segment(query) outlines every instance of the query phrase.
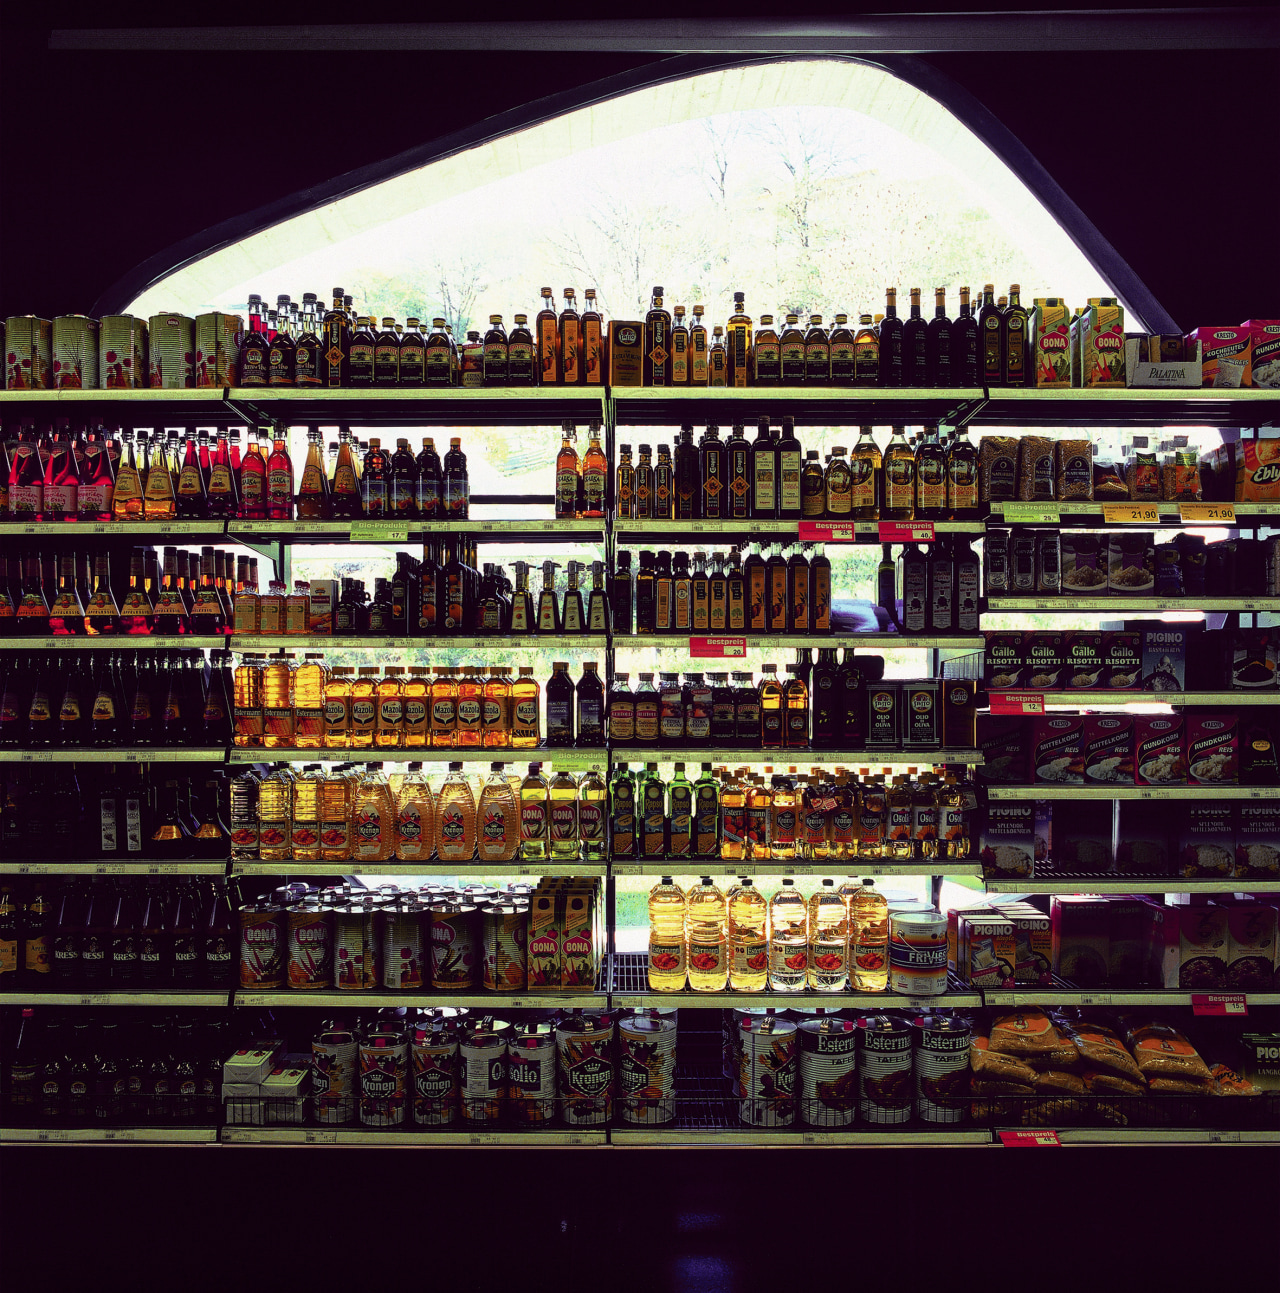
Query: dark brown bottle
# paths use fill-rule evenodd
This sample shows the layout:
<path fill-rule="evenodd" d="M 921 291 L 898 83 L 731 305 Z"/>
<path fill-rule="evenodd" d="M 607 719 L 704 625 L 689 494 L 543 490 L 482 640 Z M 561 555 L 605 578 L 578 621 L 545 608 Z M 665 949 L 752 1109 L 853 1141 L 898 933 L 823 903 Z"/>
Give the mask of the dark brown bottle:
<path fill-rule="evenodd" d="M 728 476 L 725 444 L 719 440 L 718 427 L 712 424 L 707 427 L 706 435 L 701 445 L 702 481 L 702 516 L 708 519 L 720 519 L 728 516 L 727 493 Z"/>
<path fill-rule="evenodd" d="M 903 322 L 897 317 L 896 304 L 896 288 L 888 288 L 886 292 L 886 310 L 878 329 L 879 351 L 879 380 L 881 386 L 898 387 L 904 385 L 904 361 Z"/>
<path fill-rule="evenodd" d="M 926 324 L 926 370 L 927 384 L 933 387 L 950 387 L 953 383 L 952 358 L 951 353 L 953 333 L 952 326 L 946 315 L 945 288 L 935 288 L 935 316 Z"/>
<path fill-rule="evenodd" d="M 671 315 L 663 307 L 663 287 L 654 286 L 650 309 L 646 315 L 644 333 L 644 350 L 642 358 L 642 385 L 647 386 L 667 386 L 671 384 Z"/>
<path fill-rule="evenodd" d="M 913 287 L 910 291 L 910 314 L 903 326 L 903 348 L 902 357 L 903 385 L 910 387 L 924 387 L 929 385 L 927 366 L 927 326 L 921 314 L 920 303 L 921 290 Z"/>
<path fill-rule="evenodd" d="M 346 383 L 349 387 L 372 387 L 375 383 L 375 361 L 376 341 L 372 317 L 362 316 L 358 319 L 355 331 L 351 334 L 348 347 Z"/>

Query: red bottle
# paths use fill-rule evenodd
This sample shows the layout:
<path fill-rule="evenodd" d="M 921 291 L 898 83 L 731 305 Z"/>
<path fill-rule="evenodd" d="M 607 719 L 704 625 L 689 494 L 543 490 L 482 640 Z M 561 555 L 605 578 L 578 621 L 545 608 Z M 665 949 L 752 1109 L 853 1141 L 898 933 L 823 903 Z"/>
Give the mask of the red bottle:
<path fill-rule="evenodd" d="M 267 499 L 267 460 L 259 442 L 265 437 L 265 431 L 259 431 L 258 437 L 250 442 L 240 467 L 239 478 L 241 500 L 239 514 L 242 519 L 265 519 Z"/>
<path fill-rule="evenodd" d="M 208 515 L 208 504 L 205 481 L 196 448 L 196 443 L 188 430 L 184 457 L 179 471 L 176 495 L 176 517 L 186 519 L 205 519 Z"/>
<path fill-rule="evenodd" d="M 226 433 L 220 429 L 213 453 L 208 476 L 207 499 L 208 515 L 216 519 L 229 519 L 237 516 L 239 509 L 239 496 L 237 486 L 238 473 L 232 463 Z"/>
<path fill-rule="evenodd" d="M 273 520 L 292 520 L 294 513 L 294 478 L 292 465 L 287 446 L 287 431 L 283 424 L 277 424 L 274 431 L 274 440 L 266 471 L 266 517 Z"/>
<path fill-rule="evenodd" d="M 45 465 L 32 424 L 19 428 L 19 437 L 13 449 L 8 483 L 9 519 L 24 523 L 42 521 L 44 514 L 44 485 Z"/>
<path fill-rule="evenodd" d="M 90 436 L 84 448 L 83 460 L 80 465 L 80 481 L 78 495 L 78 516 L 82 522 L 104 522 L 112 520 L 115 472 L 106 427 L 99 426 Z"/>

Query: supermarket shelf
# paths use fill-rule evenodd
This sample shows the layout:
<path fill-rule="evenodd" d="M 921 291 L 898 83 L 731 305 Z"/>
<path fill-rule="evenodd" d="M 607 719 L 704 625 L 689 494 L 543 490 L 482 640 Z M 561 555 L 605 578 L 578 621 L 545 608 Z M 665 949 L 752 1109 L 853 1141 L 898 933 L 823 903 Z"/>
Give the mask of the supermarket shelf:
<path fill-rule="evenodd" d="M 153 1143 L 214 1144 L 218 1141 L 219 1129 L 214 1127 L 178 1127 L 146 1126 L 142 1127 L 98 1127 L 76 1128 L 49 1127 L 33 1128 L 0 1128 L 0 1143 Z"/>
<path fill-rule="evenodd" d="M 704 762 L 722 764 L 730 762 L 757 765 L 789 766 L 791 762 L 808 766 L 857 765 L 930 765 L 948 763 L 979 765 L 984 761 L 980 750 L 972 749 L 877 750 L 867 749 L 848 751 L 802 748 L 765 749 L 724 746 L 704 749 L 693 747 L 646 748 L 614 745 L 611 752 L 615 760 L 630 764 L 647 762 L 668 763 L 680 761 L 686 764 Z"/>
<path fill-rule="evenodd" d="M 148 991 L 143 990 L 110 992 L 74 991 L 61 992 L 55 991 L 26 992 L 14 991 L 0 993 L 0 1005 L 126 1007 L 151 1006 L 174 1008 L 225 1007 L 229 999 L 229 990 L 207 990 L 153 989 Z"/>
<path fill-rule="evenodd" d="M 435 763 L 460 762 L 487 763 L 525 763 L 535 761 L 572 770 L 595 769 L 602 772 L 608 767 L 608 755 L 604 749 L 586 751 L 537 748 L 465 749 L 406 748 L 388 749 L 307 749 L 251 747 L 233 747 L 227 757 L 231 764 L 266 763 L 281 761 L 306 762 L 377 762 L 400 763 L 419 761 Z"/>
<path fill-rule="evenodd" d="M 365 864 L 349 862 L 319 862 L 286 860 L 273 862 L 253 861 L 234 861 L 231 865 L 232 875 L 273 876 L 300 873 L 318 875 L 402 874 L 406 876 L 439 874 L 465 876 L 478 878 L 493 875 L 604 877 L 608 872 L 603 863 L 569 862 L 526 863 L 522 862 L 498 862 L 491 864 L 458 864 L 447 862 L 404 862 L 396 860 Z"/>
<path fill-rule="evenodd" d="M 0 874 L 33 875 L 140 875 L 225 875 L 227 864 L 226 859 L 210 861 L 180 861 L 174 862 L 134 861 L 130 862 L 96 861 L 63 862 L 13 861 L 0 861 Z"/>
<path fill-rule="evenodd" d="M 164 747 L 94 748 L 70 747 L 39 750 L 0 749 L 0 762 L 39 763 L 55 762 L 92 763 L 215 762 L 223 762 L 226 757 L 225 747 L 205 748 Z"/>
<path fill-rule="evenodd" d="M 1192 1006 L 1194 995 L 1191 991 L 1138 988 L 1133 989 L 1111 988 L 1098 990 L 1067 986 L 1063 987 L 1014 989 L 983 989 L 984 1005 L 997 1007 L 1018 1006 L 1172 1006 Z M 1245 993 L 1247 1006 L 1280 1006 L 1280 992 Z"/>
<path fill-rule="evenodd" d="M 767 413 L 774 420 L 785 415 L 793 417 L 797 425 L 855 426 L 861 424 L 885 425 L 948 419 L 964 405 L 982 401 L 985 392 L 976 389 L 875 388 L 868 387 L 803 385 L 780 387 L 719 387 L 611 388 L 617 426 L 677 426 L 685 422 L 750 423 Z"/>
<path fill-rule="evenodd" d="M 451 1146 L 494 1145 L 508 1147 L 605 1146 L 610 1134 L 605 1130 L 541 1130 L 515 1131 L 411 1129 L 355 1129 L 312 1127 L 225 1127 L 221 1129 L 221 1143 L 374 1145 Z"/>
<path fill-rule="evenodd" d="M 141 649 L 221 650 L 227 647 L 231 640 L 225 636 L 115 635 L 115 634 L 92 636 L 65 635 L 53 637 L 12 637 L 0 638 L 0 648 L 28 650 L 74 650 L 95 649 L 125 652 Z"/>
<path fill-rule="evenodd" d="M 76 540 L 82 540 L 87 536 L 109 535 L 124 538 L 160 538 L 172 536 L 181 539 L 193 539 L 199 536 L 212 540 L 222 539 L 225 532 L 225 521 L 212 519 L 163 521 L 153 520 L 97 522 L 24 522 L 0 524 L 0 536 L 20 535 L 47 538 L 67 537 Z"/>
<path fill-rule="evenodd" d="M 1118 1144 L 1280 1144 L 1280 1130 L 1214 1129 L 1201 1128 L 1187 1129 L 1133 1127 L 1080 1128 L 1058 1128 L 1057 1135 L 1062 1145 Z"/>
<path fill-rule="evenodd" d="M 1134 611 L 1156 611 L 1189 612 L 1219 611 L 1248 613 L 1257 612 L 1280 612 L 1280 597 L 1239 598 L 1200 597 L 1164 598 L 1117 595 L 1105 597 L 1060 595 L 1048 597 L 991 596 L 986 602 L 986 611 L 993 613 L 1006 613 L 1035 611 L 1068 614 L 1083 612 L 1103 612 L 1119 615 Z"/>
<path fill-rule="evenodd" d="M 658 540 L 685 540 L 696 541 L 706 536 L 725 537 L 729 536 L 796 538 L 798 531 L 798 520 L 645 520 L 617 519 L 614 528 L 619 542 L 638 544 Z M 980 521 L 932 521 L 935 533 L 961 533 L 982 534 L 986 528 L 985 522 Z M 854 533 L 878 541 L 880 522 L 872 520 L 854 522 Z M 837 524 L 837 518 L 804 518 L 821 524 L 825 519 Z"/>
<path fill-rule="evenodd" d="M 439 654 L 467 651 L 507 651 L 533 649 L 564 649 L 570 646 L 603 651 L 609 642 L 604 634 L 574 635 L 557 634 L 515 638 L 494 636 L 481 638 L 444 636 L 422 637 L 387 636 L 379 637 L 338 637 L 318 635 L 238 635 L 228 640 L 232 650 L 239 652 L 275 650 L 350 650 L 393 651 L 416 650 Z"/>
<path fill-rule="evenodd" d="M 269 991 L 236 990 L 232 1003 L 239 1007 L 275 1008 L 288 1007 L 310 1008 L 314 1007 L 333 1008 L 431 1007 L 451 1006 L 493 1011 L 520 1008 L 545 1008 L 606 1009 L 609 1000 L 604 993 L 507 994 L 487 992 L 465 994 L 398 991 L 283 990 Z"/>
<path fill-rule="evenodd" d="M 615 988 L 609 997 L 614 1008 L 698 1007 L 720 1009 L 745 1006 L 772 1007 L 784 1009 L 823 1007 L 832 1012 L 864 1010 L 870 1012 L 886 1009 L 908 1009 L 926 1011 L 980 1007 L 983 997 L 979 990 L 954 990 L 938 996 L 909 996 L 890 992 L 878 993 L 849 992 L 841 993 L 819 993 L 807 991 L 793 993 L 757 992 L 696 992 L 687 989 L 679 992 L 656 992 L 619 990 Z"/>
<path fill-rule="evenodd" d="M 59 389 L 30 391 L 18 390 L 0 390 L 0 404 L 53 403 L 83 404 L 88 403 L 130 404 L 150 406 L 175 403 L 188 404 L 208 404 L 221 408 L 225 391 L 221 386 L 189 389 L 170 388 L 110 389 Z"/>
<path fill-rule="evenodd" d="M 514 520 L 470 519 L 438 522 L 407 519 L 396 521 L 372 520 L 312 521 L 294 520 L 269 521 L 259 520 L 233 520 L 227 523 L 228 538 L 242 540 L 257 538 L 270 540 L 324 543 L 407 543 L 410 535 L 462 534 L 481 539 L 549 543 L 602 541 L 604 533 L 604 520 L 560 520 L 534 517 Z"/>
<path fill-rule="evenodd" d="M 1008 520 L 1008 524 L 1053 524 L 1052 515 L 1070 521 L 1078 519 L 1102 520 L 1104 500 L 1082 501 L 1045 501 L 1036 503 L 995 501 L 990 504 L 991 519 L 998 522 L 1004 521 L 1006 510 L 1014 512 L 1014 519 Z M 1280 523 L 1280 504 L 1264 502 L 1235 502 L 1229 504 L 1234 510 L 1237 520 L 1237 528 L 1249 528 L 1254 525 L 1266 525 L 1273 521 Z M 1178 522 L 1182 505 L 1176 502 L 1143 503 L 1143 507 L 1154 507 L 1162 520 Z M 1051 519 L 1025 522 L 1016 518 L 1023 509 L 1042 509 Z M 1187 525 L 1196 526 L 1233 523 L 1224 521 L 1188 521 Z M 1107 500 L 1124 504 L 1128 500 Z M 1238 524 L 1242 520 L 1246 523 L 1243 527 Z"/>
<path fill-rule="evenodd" d="M 1031 786 L 992 786 L 987 788 L 988 799 L 997 800 L 1051 799 L 1056 800 L 1103 800 L 1120 799 L 1159 800 L 1209 799 L 1241 799 L 1264 800 L 1280 798 L 1280 786 L 1247 787 L 1232 785 L 1175 785 L 1158 787 L 1136 786 L 1093 786 L 1044 784 Z"/>
<path fill-rule="evenodd" d="M 1141 705 L 1239 705 L 1280 704 L 1280 691 L 1272 687 L 1263 689 L 1220 691 L 1182 692 L 1121 690 L 1107 691 L 1068 691 L 1039 693 L 1047 706 L 1112 705 L 1136 704 Z"/>
<path fill-rule="evenodd" d="M 697 634 L 614 634 L 613 639 L 614 650 L 668 649 L 688 653 L 692 636 L 712 636 L 735 640 L 745 638 L 748 650 L 840 647 L 898 649 L 940 649 L 983 650 L 985 639 L 981 636 L 922 637 L 883 633 L 877 634 L 803 635 L 777 634 L 738 634 L 707 630 Z M 731 661 L 735 658 L 726 652 L 725 659 Z"/>
<path fill-rule="evenodd" d="M 422 388 L 230 388 L 226 397 L 237 403 L 254 406 L 295 425 L 313 421 L 325 426 L 340 422 L 364 426 L 393 425 L 515 425 L 546 426 L 568 419 L 580 422 L 603 421 L 605 387 L 589 388 L 520 386 L 465 389 L 456 387 Z"/>
<path fill-rule="evenodd" d="M 1055 877 L 1048 879 L 1027 878 L 1017 879 L 987 879 L 983 887 L 989 893 L 1088 894 L 1129 893 L 1243 893 L 1280 892 L 1280 879 L 1226 878 L 1213 879 L 1152 876 L 1141 876 L 1096 878 L 1085 876 L 1076 878 Z"/>
<path fill-rule="evenodd" d="M 985 1145 L 991 1144 L 991 1133 L 984 1129 L 893 1130 L 867 1131 L 851 1127 L 838 1130 L 716 1128 L 683 1129 L 679 1128 L 614 1128 L 610 1134 L 610 1143 L 617 1146 L 641 1146 L 714 1145 L 755 1147 L 814 1146 L 862 1147 L 905 1146 Z"/>
<path fill-rule="evenodd" d="M 780 860 L 758 859 L 732 861 L 684 857 L 664 859 L 647 859 L 642 862 L 612 862 L 610 870 L 615 876 L 634 875 L 658 876 L 667 874 L 728 876 L 751 875 L 847 876 L 868 877 L 958 875 L 981 877 L 982 863 L 974 861 L 943 861 L 894 864 L 875 860 L 839 859 L 789 863 Z"/>
<path fill-rule="evenodd" d="M 1134 426 L 1138 425 L 1257 426 L 1274 424 L 1280 416 L 1280 392 L 1252 388 L 1230 389 L 1016 389 L 991 389 L 988 400 L 975 420 L 975 425 L 1043 427 L 1060 426 Z"/>

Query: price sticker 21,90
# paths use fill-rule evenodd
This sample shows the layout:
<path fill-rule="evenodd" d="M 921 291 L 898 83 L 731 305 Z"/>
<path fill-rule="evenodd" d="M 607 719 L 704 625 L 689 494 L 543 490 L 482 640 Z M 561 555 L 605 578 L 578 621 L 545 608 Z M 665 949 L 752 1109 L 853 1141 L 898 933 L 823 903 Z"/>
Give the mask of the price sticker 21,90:
<path fill-rule="evenodd" d="M 1184 524 L 1196 523 L 1222 524 L 1233 525 L 1236 520 L 1234 503 L 1199 503 L 1189 502 L 1179 504 L 1179 519 Z"/>
<path fill-rule="evenodd" d="M 1158 524 L 1160 520 L 1159 508 L 1157 504 L 1103 503 L 1103 521 L 1108 524 Z"/>

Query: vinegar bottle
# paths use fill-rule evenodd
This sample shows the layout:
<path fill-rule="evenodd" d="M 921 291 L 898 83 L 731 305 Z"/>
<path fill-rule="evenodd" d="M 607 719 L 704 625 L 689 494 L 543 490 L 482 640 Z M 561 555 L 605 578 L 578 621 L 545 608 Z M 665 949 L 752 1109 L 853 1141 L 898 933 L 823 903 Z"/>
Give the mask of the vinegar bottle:
<path fill-rule="evenodd" d="M 392 856 L 396 836 L 395 821 L 396 816 L 390 790 L 383 775 L 381 762 L 370 765 L 358 784 L 353 802 L 352 821 L 352 858 L 362 862 L 384 862 Z"/>
<path fill-rule="evenodd" d="M 849 908 L 846 896 L 837 890 L 832 879 L 823 879 L 821 888 L 810 897 L 809 905 L 810 942 L 809 949 L 808 985 L 813 991 L 827 993 L 844 992 L 848 985 Z"/>
<path fill-rule="evenodd" d="M 850 906 L 850 963 L 851 985 L 855 991 L 882 992 L 887 989 L 889 974 L 889 920 L 887 899 L 875 889 L 873 879 L 865 878 L 860 889 L 853 896 Z"/>
<path fill-rule="evenodd" d="M 504 764 L 498 762 L 490 765 L 490 774 L 482 788 L 477 811 L 479 822 L 477 837 L 478 854 L 480 862 L 505 862 L 514 859 L 520 842 L 519 812 L 514 794 L 503 773 Z"/>
<path fill-rule="evenodd" d="M 470 784 L 463 774 L 461 762 L 450 762 L 449 774 L 441 788 L 437 804 L 436 850 L 440 862 L 456 861 L 470 862 L 476 852 L 476 807 Z"/>
<path fill-rule="evenodd" d="M 728 903 L 728 938 L 729 942 L 728 975 L 730 990 L 737 992 L 759 992 L 765 989 L 767 981 L 768 951 L 767 925 L 768 905 L 763 895 L 748 877 L 731 890 Z"/>
<path fill-rule="evenodd" d="M 777 992 L 798 992 L 805 988 L 808 959 L 808 910 L 804 899 L 791 879 L 782 879 L 782 887 L 773 896 L 769 905 L 769 962 L 768 981 L 770 990 Z"/>
<path fill-rule="evenodd" d="M 663 876 L 650 892 L 648 905 L 650 926 L 648 958 L 648 984 L 653 991 L 672 992 L 683 991 L 686 985 L 686 954 L 685 937 L 686 897 L 670 876 Z"/>
<path fill-rule="evenodd" d="M 422 763 L 411 762 L 396 799 L 395 856 L 404 862 L 422 862 L 430 859 L 435 840 L 434 803 L 430 788 L 422 774 Z"/>
<path fill-rule="evenodd" d="M 700 884 L 688 891 L 686 911 L 686 942 L 689 985 L 695 992 L 718 992 L 725 990 L 727 979 L 726 950 L 726 902 L 724 894 L 710 877 L 703 876 Z"/>

